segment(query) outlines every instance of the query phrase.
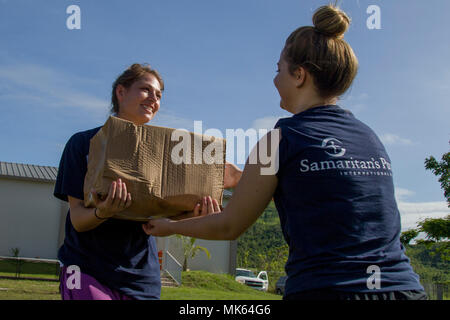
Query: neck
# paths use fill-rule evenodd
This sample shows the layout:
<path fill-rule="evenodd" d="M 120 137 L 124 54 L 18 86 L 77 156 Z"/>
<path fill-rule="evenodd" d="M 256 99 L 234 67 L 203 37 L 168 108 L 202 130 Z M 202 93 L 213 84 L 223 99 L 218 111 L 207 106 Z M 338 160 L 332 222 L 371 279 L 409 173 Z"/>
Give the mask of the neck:
<path fill-rule="evenodd" d="M 306 101 L 298 104 L 290 110 L 293 114 L 297 114 L 316 107 L 327 105 L 333 105 L 337 103 L 337 98 L 331 98 L 329 99 L 319 99 L 310 101 Z"/>
<path fill-rule="evenodd" d="M 121 119 L 126 120 L 132 122 L 137 126 L 139 126 L 144 124 L 147 122 L 143 123 L 142 123 L 138 121 L 132 117 L 127 115 L 128 114 L 121 113 L 119 110 L 119 113 L 115 114 L 115 116 Z"/>

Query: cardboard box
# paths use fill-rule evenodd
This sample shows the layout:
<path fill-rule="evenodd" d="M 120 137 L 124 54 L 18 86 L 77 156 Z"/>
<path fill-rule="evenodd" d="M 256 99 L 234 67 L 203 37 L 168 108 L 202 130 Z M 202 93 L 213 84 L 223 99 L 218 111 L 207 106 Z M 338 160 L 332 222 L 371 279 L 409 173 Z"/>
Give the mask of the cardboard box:
<path fill-rule="evenodd" d="M 104 199 L 108 193 L 111 182 L 120 178 L 126 183 L 127 189 L 131 194 L 132 204 L 129 208 L 113 217 L 115 218 L 140 221 L 144 221 L 152 217 L 165 217 L 177 215 L 187 211 L 192 211 L 196 203 L 200 202 L 201 198 L 208 195 L 222 203 L 226 143 L 225 139 L 217 138 L 174 129 L 147 125 L 137 126 L 130 122 L 111 115 L 104 125 L 91 140 L 88 161 L 88 168 L 84 183 L 85 207 L 95 207 L 90 193 L 92 188 Z"/>

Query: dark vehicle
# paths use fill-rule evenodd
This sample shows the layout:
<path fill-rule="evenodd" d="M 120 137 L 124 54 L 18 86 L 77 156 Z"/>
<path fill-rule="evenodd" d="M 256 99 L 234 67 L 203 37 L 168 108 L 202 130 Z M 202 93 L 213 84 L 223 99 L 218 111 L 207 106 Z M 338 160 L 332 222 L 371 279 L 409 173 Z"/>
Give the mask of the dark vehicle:
<path fill-rule="evenodd" d="M 282 295 L 284 295 L 285 288 L 285 284 L 287 279 L 287 276 L 281 276 L 276 283 L 275 288 L 276 293 Z"/>

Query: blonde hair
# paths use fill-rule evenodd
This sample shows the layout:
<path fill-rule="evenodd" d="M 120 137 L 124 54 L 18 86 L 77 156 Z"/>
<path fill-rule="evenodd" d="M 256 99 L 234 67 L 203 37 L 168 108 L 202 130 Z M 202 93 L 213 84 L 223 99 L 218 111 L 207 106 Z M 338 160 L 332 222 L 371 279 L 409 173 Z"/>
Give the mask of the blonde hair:
<path fill-rule="evenodd" d="M 304 68 L 312 75 L 314 82 L 319 94 L 325 98 L 336 97 L 342 95 L 350 86 L 357 73 L 358 65 L 358 61 L 351 47 L 343 38 L 350 24 L 351 20 L 344 11 L 332 5 L 328 5 L 318 8 L 315 12 L 312 19 L 314 26 L 306 26 L 298 28 L 287 38 L 283 52 L 283 55 L 289 65 L 289 70 L 292 74 L 300 66 Z"/>
<path fill-rule="evenodd" d="M 112 86 L 111 104 L 112 106 L 110 111 L 117 114 L 119 111 L 119 103 L 116 94 L 116 89 L 119 84 L 125 87 L 125 88 L 129 88 L 133 83 L 143 77 L 146 73 L 151 74 L 157 79 L 160 85 L 161 93 L 164 89 L 164 83 L 162 78 L 158 72 L 150 67 L 150 65 L 145 63 L 143 64 L 134 63 L 123 72 L 115 81 Z"/>

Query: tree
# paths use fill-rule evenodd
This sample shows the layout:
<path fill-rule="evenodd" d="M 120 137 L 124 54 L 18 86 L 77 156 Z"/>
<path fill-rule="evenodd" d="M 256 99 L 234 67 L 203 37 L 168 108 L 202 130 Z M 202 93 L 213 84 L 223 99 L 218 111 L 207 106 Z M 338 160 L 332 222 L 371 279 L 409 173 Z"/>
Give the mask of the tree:
<path fill-rule="evenodd" d="M 238 251 L 237 259 L 238 261 L 238 267 L 248 267 L 249 265 L 249 252 L 250 251 L 241 249 L 241 250 Z"/>
<path fill-rule="evenodd" d="M 450 262 L 450 241 L 447 240 L 450 238 L 450 215 L 448 215 L 444 218 L 428 218 L 418 223 L 419 228 L 418 231 L 426 232 L 427 236 L 427 240 L 420 242 L 425 244 L 429 247 L 431 256 L 437 255 L 438 253 L 443 262 L 444 261 Z"/>
<path fill-rule="evenodd" d="M 22 265 L 26 262 L 22 260 L 21 261 L 19 257 L 20 253 L 20 248 L 12 248 L 11 247 L 10 252 L 13 258 L 14 256 L 14 263 L 16 267 L 16 275 L 15 275 L 17 279 L 20 278 L 21 271 Z"/>
<path fill-rule="evenodd" d="M 446 152 L 442 157 L 442 161 L 438 162 L 433 156 L 425 159 L 425 168 L 432 171 L 434 175 L 439 176 L 439 180 L 441 187 L 444 191 L 444 195 L 447 199 L 448 207 L 450 207 L 450 152 Z"/>
<path fill-rule="evenodd" d="M 180 235 L 175 235 L 181 240 L 183 249 L 184 257 L 183 267 L 183 271 L 187 271 L 188 263 L 188 259 L 192 259 L 195 257 L 199 250 L 204 251 L 207 256 L 209 260 L 211 256 L 207 248 L 200 246 L 196 245 L 195 243 L 197 239 L 195 238 L 182 236 Z"/>
<path fill-rule="evenodd" d="M 427 239 L 433 242 L 438 242 L 445 238 L 450 238 L 450 215 L 448 215 L 444 218 L 428 218 L 418 223 L 419 231 L 424 231 L 427 235 Z"/>
<path fill-rule="evenodd" d="M 420 232 L 416 229 L 411 229 L 401 233 L 400 240 L 401 242 L 404 246 L 409 245 L 410 241 L 414 239 L 419 233 Z"/>

